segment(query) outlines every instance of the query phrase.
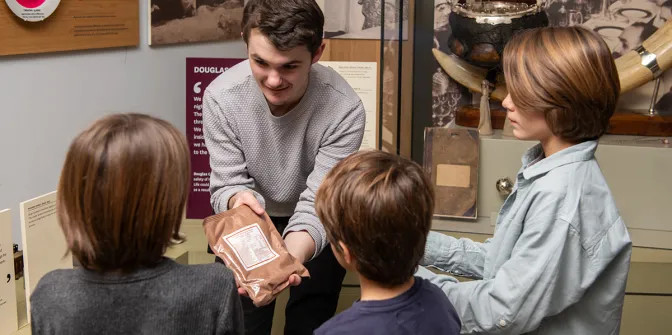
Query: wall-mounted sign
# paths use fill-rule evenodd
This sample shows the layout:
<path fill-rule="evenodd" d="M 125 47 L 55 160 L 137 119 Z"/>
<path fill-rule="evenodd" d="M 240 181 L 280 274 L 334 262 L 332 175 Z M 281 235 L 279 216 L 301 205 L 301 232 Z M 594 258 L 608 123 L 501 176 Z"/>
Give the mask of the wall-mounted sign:
<path fill-rule="evenodd" d="M 4 0 L 7 6 L 0 1 L 0 56 L 91 49 L 136 46 L 139 42 L 139 0 Z"/>
<path fill-rule="evenodd" d="M 55 11 L 61 0 L 5 0 L 12 12 L 17 16 L 25 21 L 35 22 L 44 20 L 50 16 Z"/>

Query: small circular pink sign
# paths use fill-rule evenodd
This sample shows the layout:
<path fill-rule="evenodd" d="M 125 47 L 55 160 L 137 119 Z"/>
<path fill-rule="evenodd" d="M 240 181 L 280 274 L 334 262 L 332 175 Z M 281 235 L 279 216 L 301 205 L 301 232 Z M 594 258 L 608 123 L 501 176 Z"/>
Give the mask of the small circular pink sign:
<path fill-rule="evenodd" d="M 18 3 L 20 5 L 27 8 L 35 8 L 43 4 L 46 0 L 16 0 Z"/>
<path fill-rule="evenodd" d="M 18 17 L 24 20 L 24 21 L 35 22 L 43 21 L 53 14 L 61 1 L 62 0 L 4 0 L 7 4 L 12 12 Z"/>

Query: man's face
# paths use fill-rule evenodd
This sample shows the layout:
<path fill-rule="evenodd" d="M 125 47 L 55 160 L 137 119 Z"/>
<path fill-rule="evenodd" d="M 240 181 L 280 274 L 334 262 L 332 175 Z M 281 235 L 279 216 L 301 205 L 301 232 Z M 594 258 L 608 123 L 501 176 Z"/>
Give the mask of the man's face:
<path fill-rule="evenodd" d="M 627 26 L 620 35 L 619 40 L 620 43 L 616 45 L 612 53 L 614 58 L 617 58 L 638 46 L 641 42 L 641 36 L 644 28 L 639 26 Z"/>
<path fill-rule="evenodd" d="M 310 70 L 312 64 L 318 61 L 322 53 L 324 46 L 318 49 L 314 58 L 306 46 L 299 46 L 287 51 L 281 51 L 276 48 L 267 37 L 260 33 L 257 29 L 252 29 L 248 41 L 248 55 L 253 75 L 272 110 L 285 107 L 290 109 L 301 99 L 305 92 L 308 84 Z"/>
<path fill-rule="evenodd" d="M 446 1 L 441 1 L 435 5 L 434 20 L 434 29 L 436 30 L 447 27 L 449 24 L 449 16 L 451 12 L 450 4 Z"/>

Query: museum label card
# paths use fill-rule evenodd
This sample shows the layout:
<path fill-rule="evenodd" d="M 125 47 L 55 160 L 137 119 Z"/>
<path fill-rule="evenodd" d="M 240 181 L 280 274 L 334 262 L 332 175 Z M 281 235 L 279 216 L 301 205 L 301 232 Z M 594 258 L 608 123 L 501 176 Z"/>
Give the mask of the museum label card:
<path fill-rule="evenodd" d="M 333 69 L 343 77 L 359 96 L 362 101 L 366 114 L 366 122 L 363 140 L 360 149 L 377 149 L 376 132 L 377 125 L 378 123 L 376 110 L 377 92 L 377 62 L 359 62 L 337 61 L 319 61 L 321 65 L 327 66 Z"/>
<path fill-rule="evenodd" d="M 14 263 L 11 218 L 10 209 L 0 210 L 0 335 L 8 335 L 18 331 L 18 312 L 17 307 L 15 274 Z"/>
<path fill-rule="evenodd" d="M 56 191 L 24 202 L 20 203 L 21 226 L 22 230 L 26 300 L 28 315 L 28 320 L 30 324 L 30 297 L 40 279 L 47 273 L 56 269 L 73 269 L 72 255 L 66 254 L 67 248 L 66 240 L 58 222 L 56 211 Z"/>

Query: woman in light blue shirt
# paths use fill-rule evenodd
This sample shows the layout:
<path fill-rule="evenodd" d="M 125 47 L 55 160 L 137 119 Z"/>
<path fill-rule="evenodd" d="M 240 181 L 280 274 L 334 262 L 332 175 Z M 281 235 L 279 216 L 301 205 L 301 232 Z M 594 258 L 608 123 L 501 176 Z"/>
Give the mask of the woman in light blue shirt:
<path fill-rule="evenodd" d="M 471 277 L 477 280 L 458 283 L 453 277 L 435 274 L 421 266 L 417 274 L 429 279 L 444 291 L 456 308 L 462 320 L 462 332 L 472 334 L 618 334 L 619 330 L 632 246 L 630 237 L 594 155 L 600 137 L 604 134 L 617 103 L 620 90 L 618 73 L 609 49 L 599 35 L 580 27 L 549 27 L 525 31 L 514 37 L 504 49 L 503 68 L 509 93 L 503 103 L 517 139 L 540 141 L 523 156 L 513 191 L 505 201 L 498 215 L 494 236 L 483 243 L 432 232 L 428 238 L 425 255 L 421 263 L 457 275 Z"/>

